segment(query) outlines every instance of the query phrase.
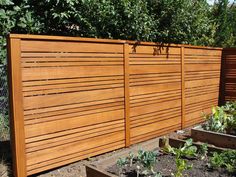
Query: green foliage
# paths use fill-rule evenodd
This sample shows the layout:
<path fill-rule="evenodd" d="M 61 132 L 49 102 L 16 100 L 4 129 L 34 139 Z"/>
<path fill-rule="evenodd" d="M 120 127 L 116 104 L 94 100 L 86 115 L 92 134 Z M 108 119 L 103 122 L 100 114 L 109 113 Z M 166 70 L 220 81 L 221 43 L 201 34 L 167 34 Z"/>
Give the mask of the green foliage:
<path fill-rule="evenodd" d="M 217 27 L 216 30 L 215 41 L 214 45 L 217 46 L 227 47 L 231 47 L 236 45 L 236 29 L 235 31 L 236 24 L 235 20 L 236 16 L 236 9 L 235 4 L 230 5 L 229 0 L 219 0 L 219 1 L 215 3 L 212 9 L 212 18 Z"/>
<path fill-rule="evenodd" d="M 221 153 L 214 152 L 212 157 L 210 158 L 209 162 L 210 162 L 209 164 L 211 168 L 217 168 L 221 167 L 226 168 L 227 171 L 231 173 L 232 173 L 236 172 L 236 150 L 226 150 Z"/>
<path fill-rule="evenodd" d="M 191 138 L 189 139 L 187 139 L 183 147 L 175 148 L 171 148 L 173 149 L 169 152 L 172 152 L 178 159 L 182 157 L 192 158 L 196 158 L 197 156 L 197 147 L 192 145 L 193 141 Z"/>
<path fill-rule="evenodd" d="M 137 154 L 129 153 L 129 156 L 125 158 L 119 158 L 117 162 L 117 166 L 119 167 L 120 175 L 121 175 L 124 170 L 124 167 L 129 164 L 131 168 L 134 164 L 134 162 L 135 160 L 137 177 L 141 174 L 142 175 L 146 175 L 155 177 L 159 177 L 163 176 L 158 172 L 155 172 L 154 170 L 154 166 L 157 162 L 157 159 L 158 153 L 153 151 L 149 151 L 139 150 Z"/>
<path fill-rule="evenodd" d="M 188 165 L 186 160 L 182 158 L 186 157 L 189 158 L 193 158 L 197 157 L 197 147 L 192 145 L 193 141 L 192 139 L 187 139 L 183 147 L 175 148 L 172 147 L 168 149 L 170 150 L 169 152 L 174 154 L 175 155 L 176 171 L 173 175 L 172 173 L 173 176 L 178 177 L 182 177 L 185 170 L 188 170 L 192 168 L 192 164 L 190 165 Z"/>
<path fill-rule="evenodd" d="M 140 163 L 141 161 L 142 166 L 146 169 L 153 171 L 153 167 L 154 165 L 157 161 L 157 153 L 156 153 L 153 151 L 149 151 L 139 150 L 138 152 L 137 159 Z"/>
<path fill-rule="evenodd" d="M 9 32 L 20 33 L 33 33 L 59 35 L 82 36 L 88 37 L 107 38 L 147 41 L 154 41 L 172 43 L 178 43 L 202 45 L 227 46 L 236 44 L 235 40 L 236 32 L 236 21 L 234 20 L 236 16 L 236 9 L 235 5 L 230 5 L 227 0 L 220 0 L 211 7 L 206 0 L 161 0 L 157 1 L 151 0 L 104 0 L 100 1 L 94 0 L 63 0 L 59 1 L 51 0 L 42 1 L 30 0 L 17 1 L 11 0 L 0 0 L 0 64 L 6 63 L 6 42 L 4 38 Z"/>
<path fill-rule="evenodd" d="M 206 124 L 203 125 L 203 128 L 206 130 L 217 132 L 224 133 L 227 126 L 227 121 L 226 123 L 227 115 L 224 111 L 222 107 L 219 107 L 217 106 L 212 108 L 212 113 L 208 115 L 205 115 L 206 120 L 207 120 Z"/>
<path fill-rule="evenodd" d="M 220 107 L 218 106 L 212 108 L 212 113 L 208 115 L 205 115 L 205 117 L 207 121 L 203 126 L 204 129 L 206 130 L 223 133 L 236 134 L 236 102 L 227 102 L 226 105 Z"/>
<path fill-rule="evenodd" d="M 171 43 L 179 43 L 199 45 L 206 45 L 222 47 L 227 46 L 236 46 L 236 6 L 229 4 L 228 0 L 219 0 L 211 7 L 206 0 L 121 0 L 103 0 L 99 1 L 95 0 L 48 0 L 44 1 L 30 0 L 24 0 L 20 1 L 12 0 L 0 0 L 0 65 L 6 65 L 6 36 L 9 32 L 16 33 L 46 34 L 53 35 L 64 35 L 103 38 L 124 39 L 142 41 L 149 41 Z M 235 119 L 230 123 L 235 125 Z"/>
<path fill-rule="evenodd" d="M 202 0 L 198 1 L 186 0 L 160 0 L 158 1 L 150 1 L 150 6 L 152 11 L 154 15 L 157 20 L 156 27 L 158 29 L 157 33 L 157 37 L 158 41 L 162 42 L 181 43 L 187 44 L 208 45 L 212 44 L 211 38 L 215 32 L 215 27 L 211 23 L 209 16 L 210 12 L 210 8 L 206 0 Z"/>
<path fill-rule="evenodd" d="M 125 158 L 119 158 L 116 163 L 119 169 L 119 175 L 120 177 L 123 171 L 123 169 L 127 162 L 127 159 Z"/>
<path fill-rule="evenodd" d="M 198 155 L 199 155 L 201 160 L 203 160 L 207 158 L 208 148 L 208 144 L 206 143 L 202 143 L 204 144 L 201 144 L 198 150 Z"/>
<path fill-rule="evenodd" d="M 183 176 L 183 172 L 186 170 L 188 170 L 192 169 L 193 165 L 192 164 L 190 165 L 187 164 L 186 160 L 180 158 L 176 158 L 175 160 L 176 164 L 176 167 L 177 169 L 175 174 L 172 174 L 176 177 L 181 177 Z"/>

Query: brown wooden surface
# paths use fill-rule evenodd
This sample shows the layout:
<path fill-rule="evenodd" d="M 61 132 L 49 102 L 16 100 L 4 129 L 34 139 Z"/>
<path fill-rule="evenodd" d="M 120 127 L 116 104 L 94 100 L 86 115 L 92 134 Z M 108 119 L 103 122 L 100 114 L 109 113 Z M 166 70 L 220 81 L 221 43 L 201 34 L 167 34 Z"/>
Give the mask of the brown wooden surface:
<path fill-rule="evenodd" d="M 223 61 L 221 77 L 221 104 L 223 104 L 227 101 L 231 101 L 236 100 L 236 48 L 225 48 L 227 49 L 223 49 L 222 58 Z"/>
<path fill-rule="evenodd" d="M 129 46 L 126 42 L 124 45 L 124 70 L 125 90 L 125 126 L 126 134 L 125 132 L 126 147 L 130 146 L 130 101 L 129 84 L 129 78 L 130 74 L 129 65 Z"/>
<path fill-rule="evenodd" d="M 15 177 L 22 177 L 26 176 L 26 162 L 25 141 L 24 120 L 23 109 L 22 82 L 21 59 L 20 39 L 8 39 L 8 69 L 9 75 L 10 103 L 10 112 L 11 134 L 11 138 L 12 154 L 14 174 Z"/>
<path fill-rule="evenodd" d="M 184 146 L 184 143 L 186 143 L 186 140 L 176 138 L 172 137 L 171 138 L 170 136 L 169 141 L 170 146 L 178 148 Z M 221 152 L 226 150 L 228 149 L 214 146 L 208 145 L 208 150 L 207 154 L 210 156 L 212 156 L 213 152 L 216 152 L 221 153 Z M 201 148 L 199 147 L 204 143 L 200 142 L 193 142 L 193 145 L 197 147 L 197 148 Z"/>
<path fill-rule="evenodd" d="M 86 165 L 85 167 L 86 169 L 86 173 L 87 177 L 119 177 L 115 175 L 114 175 L 103 170 L 101 170 L 95 167 L 90 165 Z"/>
<path fill-rule="evenodd" d="M 231 135 L 227 134 L 220 133 L 209 131 L 204 130 L 195 128 L 194 128 L 192 129 L 191 130 L 191 137 L 192 137 L 194 141 L 198 141 L 211 144 L 216 146 L 218 147 L 222 147 L 227 148 L 236 149 L 236 136 Z"/>
<path fill-rule="evenodd" d="M 131 144 L 143 141 L 157 136 L 162 134 L 166 131 L 173 131 L 181 128 L 181 54 L 180 47 L 165 47 L 158 45 L 148 45 L 144 44 L 136 45 L 130 45 L 130 55 L 129 59 L 130 67 L 130 108 Z"/>
<path fill-rule="evenodd" d="M 182 113 L 181 118 L 182 118 L 181 121 L 181 128 L 184 128 L 185 126 L 186 121 L 185 120 L 185 70 L 184 55 L 185 55 L 184 51 L 184 47 L 181 47 L 181 92 L 182 90 L 181 95 L 181 108 L 182 106 L 181 115 Z"/>
<path fill-rule="evenodd" d="M 14 170 L 21 176 L 30 175 L 96 155 L 100 154 L 163 135 L 172 131 L 198 123 L 202 121 L 201 111 L 210 111 L 210 107 L 218 104 L 221 48 L 215 48 L 181 45 L 166 45 L 146 42 L 138 43 L 130 41 L 51 36 L 27 35 L 18 35 L 12 34 L 10 38 L 10 53 L 11 71 L 12 119 L 14 151 L 16 157 Z"/>
<path fill-rule="evenodd" d="M 195 124 L 204 121 L 203 117 L 203 113 L 209 114 L 211 110 L 211 106 L 218 105 L 220 78 L 221 58 L 222 49 L 203 49 L 189 48 L 185 47 L 184 63 L 185 77 L 185 127 L 187 127 Z"/>

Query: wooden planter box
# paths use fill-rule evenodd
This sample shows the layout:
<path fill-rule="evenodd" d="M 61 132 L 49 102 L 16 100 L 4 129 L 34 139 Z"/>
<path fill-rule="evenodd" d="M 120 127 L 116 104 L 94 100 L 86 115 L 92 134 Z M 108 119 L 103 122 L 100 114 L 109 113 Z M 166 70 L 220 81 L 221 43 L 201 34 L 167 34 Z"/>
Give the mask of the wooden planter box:
<path fill-rule="evenodd" d="M 178 147 L 183 146 L 186 141 L 182 139 L 173 138 L 169 138 L 169 142 L 170 146 L 177 148 L 180 148 Z M 216 147 L 209 145 L 208 146 L 208 155 L 212 155 L 212 152 L 219 152 L 219 153 L 225 150 L 226 150 L 226 148 Z M 193 145 L 197 147 L 198 148 L 200 147 L 202 143 L 198 142 L 193 142 Z"/>
<path fill-rule="evenodd" d="M 142 150 L 147 150 L 149 151 L 154 150 L 159 147 L 159 138 L 157 138 L 144 142 L 140 143 L 137 145 L 131 146 L 130 148 L 124 149 L 123 150 L 110 155 L 101 160 L 93 162 L 92 162 L 89 164 L 85 164 L 86 171 L 87 177 L 118 177 L 118 176 L 108 172 L 105 169 L 110 166 L 116 164 L 116 162 L 120 157 L 124 157 L 128 156 L 129 152 L 137 153 L 140 148 L 144 149 Z"/>
<path fill-rule="evenodd" d="M 220 133 L 209 131 L 204 130 L 199 128 L 195 128 L 191 129 L 191 137 L 192 137 L 194 141 L 198 141 L 203 142 L 214 145 L 220 147 L 235 149 L 236 149 L 236 136 L 232 135 L 231 135 Z"/>
<path fill-rule="evenodd" d="M 94 166 L 90 165 L 86 165 L 86 171 L 87 177 L 119 177 L 115 175 L 114 175 L 103 170 L 99 169 Z"/>

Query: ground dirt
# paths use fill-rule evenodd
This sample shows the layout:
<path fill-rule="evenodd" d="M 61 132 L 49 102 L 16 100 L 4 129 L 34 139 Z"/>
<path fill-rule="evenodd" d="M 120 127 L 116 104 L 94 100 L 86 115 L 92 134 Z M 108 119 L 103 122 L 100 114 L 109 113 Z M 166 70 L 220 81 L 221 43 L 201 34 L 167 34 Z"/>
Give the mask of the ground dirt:
<path fill-rule="evenodd" d="M 193 164 L 193 168 L 184 172 L 184 176 L 195 177 L 229 177 L 236 176 L 236 174 L 231 174 L 227 173 L 224 169 L 209 169 L 207 166 L 208 161 L 206 160 L 200 160 L 194 159 L 196 160 L 189 160 L 189 158 L 187 164 Z M 161 155 L 157 157 L 158 161 L 155 167 L 154 168 L 156 172 L 161 172 L 161 174 L 165 177 L 171 177 L 171 173 L 175 173 L 176 166 L 175 165 L 175 157 L 171 155 Z M 135 163 L 131 168 L 127 165 L 124 172 L 124 176 L 127 177 L 135 177 L 138 175 L 134 172 L 135 170 L 135 165 L 136 167 Z M 106 169 L 106 171 L 110 172 L 110 173 L 118 175 L 119 173 L 119 169 L 116 164 L 112 166 L 111 166 Z M 142 177 L 141 174 L 140 177 Z"/>
<path fill-rule="evenodd" d="M 93 164 L 98 167 L 102 169 L 103 169 L 107 168 L 110 164 L 110 166 L 114 165 L 119 157 L 123 157 L 127 156 L 129 152 L 136 152 L 141 148 L 145 150 L 150 150 L 154 148 L 154 147 L 158 147 L 159 138 L 154 138 L 154 139 L 141 143 L 134 145 L 133 145 L 129 148 L 125 148 L 121 149 L 111 152 L 103 154 L 98 156 L 83 160 L 54 169 L 38 174 L 31 176 L 34 177 L 86 177 L 85 169 L 85 165 L 88 164 Z M 11 160 L 10 145 L 9 141 L 0 141 L 0 160 L 2 166 L 0 168 L 0 175 L 6 168 L 8 169 L 8 173 L 7 174 L 3 173 L 7 176 L 1 176 L 4 177 L 10 177 L 12 176 L 11 171 Z M 161 168 L 165 171 L 169 171 L 167 170 L 169 169 L 173 171 L 174 170 L 173 161 L 173 157 L 167 157 L 159 160 L 162 161 L 160 160 L 164 161 L 159 163 L 164 165 Z M 206 174 L 211 174 L 216 177 L 215 173 L 213 173 L 206 171 Z M 183 136 L 181 135 L 182 134 L 178 135 L 172 133 L 170 136 Z M 198 168 L 202 168 L 201 164 L 197 165 L 195 165 L 197 169 Z M 187 130 L 184 134 L 188 135 L 189 133 Z M 196 174 L 196 176 L 202 177 L 200 175 Z M 224 174 L 222 173 L 222 177 L 224 177 Z M 220 175 L 221 173 L 216 173 Z M 167 166 L 165 166 L 166 163 Z M 195 177 L 195 172 L 194 175 Z"/>

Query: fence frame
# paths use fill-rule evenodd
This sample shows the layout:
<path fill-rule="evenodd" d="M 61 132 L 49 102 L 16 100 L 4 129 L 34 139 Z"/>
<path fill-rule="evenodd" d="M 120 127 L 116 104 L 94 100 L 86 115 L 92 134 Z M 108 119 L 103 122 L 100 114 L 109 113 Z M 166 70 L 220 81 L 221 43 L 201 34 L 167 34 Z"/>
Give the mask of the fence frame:
<path fill-rule="evenodd" d="M 30 35 L 26 35 L 10 34 L 8 37 L 8 63 L 10 98 L 11 135 L 13 154 L 13 163 L 14 175 L 17 177 L 23 177 L 27 175 L 26 170 L 26 162 L 25 141 L 24 120 L 23 109 L 23 105 L 22 80 L 20 62 L 21 57 L 20 53 L 21 51 L 20 40 L 22 39 L 35 40 L 33 39 L 42 40 L 71 41 L 102 42 L 116 43 L 123 44 L 123 48 L 124 54 L 123 53 L 124 63 L 124 84 L 125 114 L 125 146 L 128 147 L 130 146 L 130 95 L 129 91 L 130 87 L 130 81 L 129 77 L 130 75 L 129 52 L 129 44 L 133 44 L 136 42 L 130 41 L 117 40 L 103 39 L 94 39 L 88 38 L 68 37 L 52 36 Z M 180 48 L 181 64 L 181 127 L 186 129 L 185 118 L 185 58 L 184 56 L 186 47 L 191 48 L 222 50 L 222 48 L 205 47 L 185 45 L 175 45 L 177 44 L 166 45 L 160 44 L 168 47 L 174 46 Z M 155 45 L 161 45 L 156 43 L 143 42 L 140 44 Z"/>

